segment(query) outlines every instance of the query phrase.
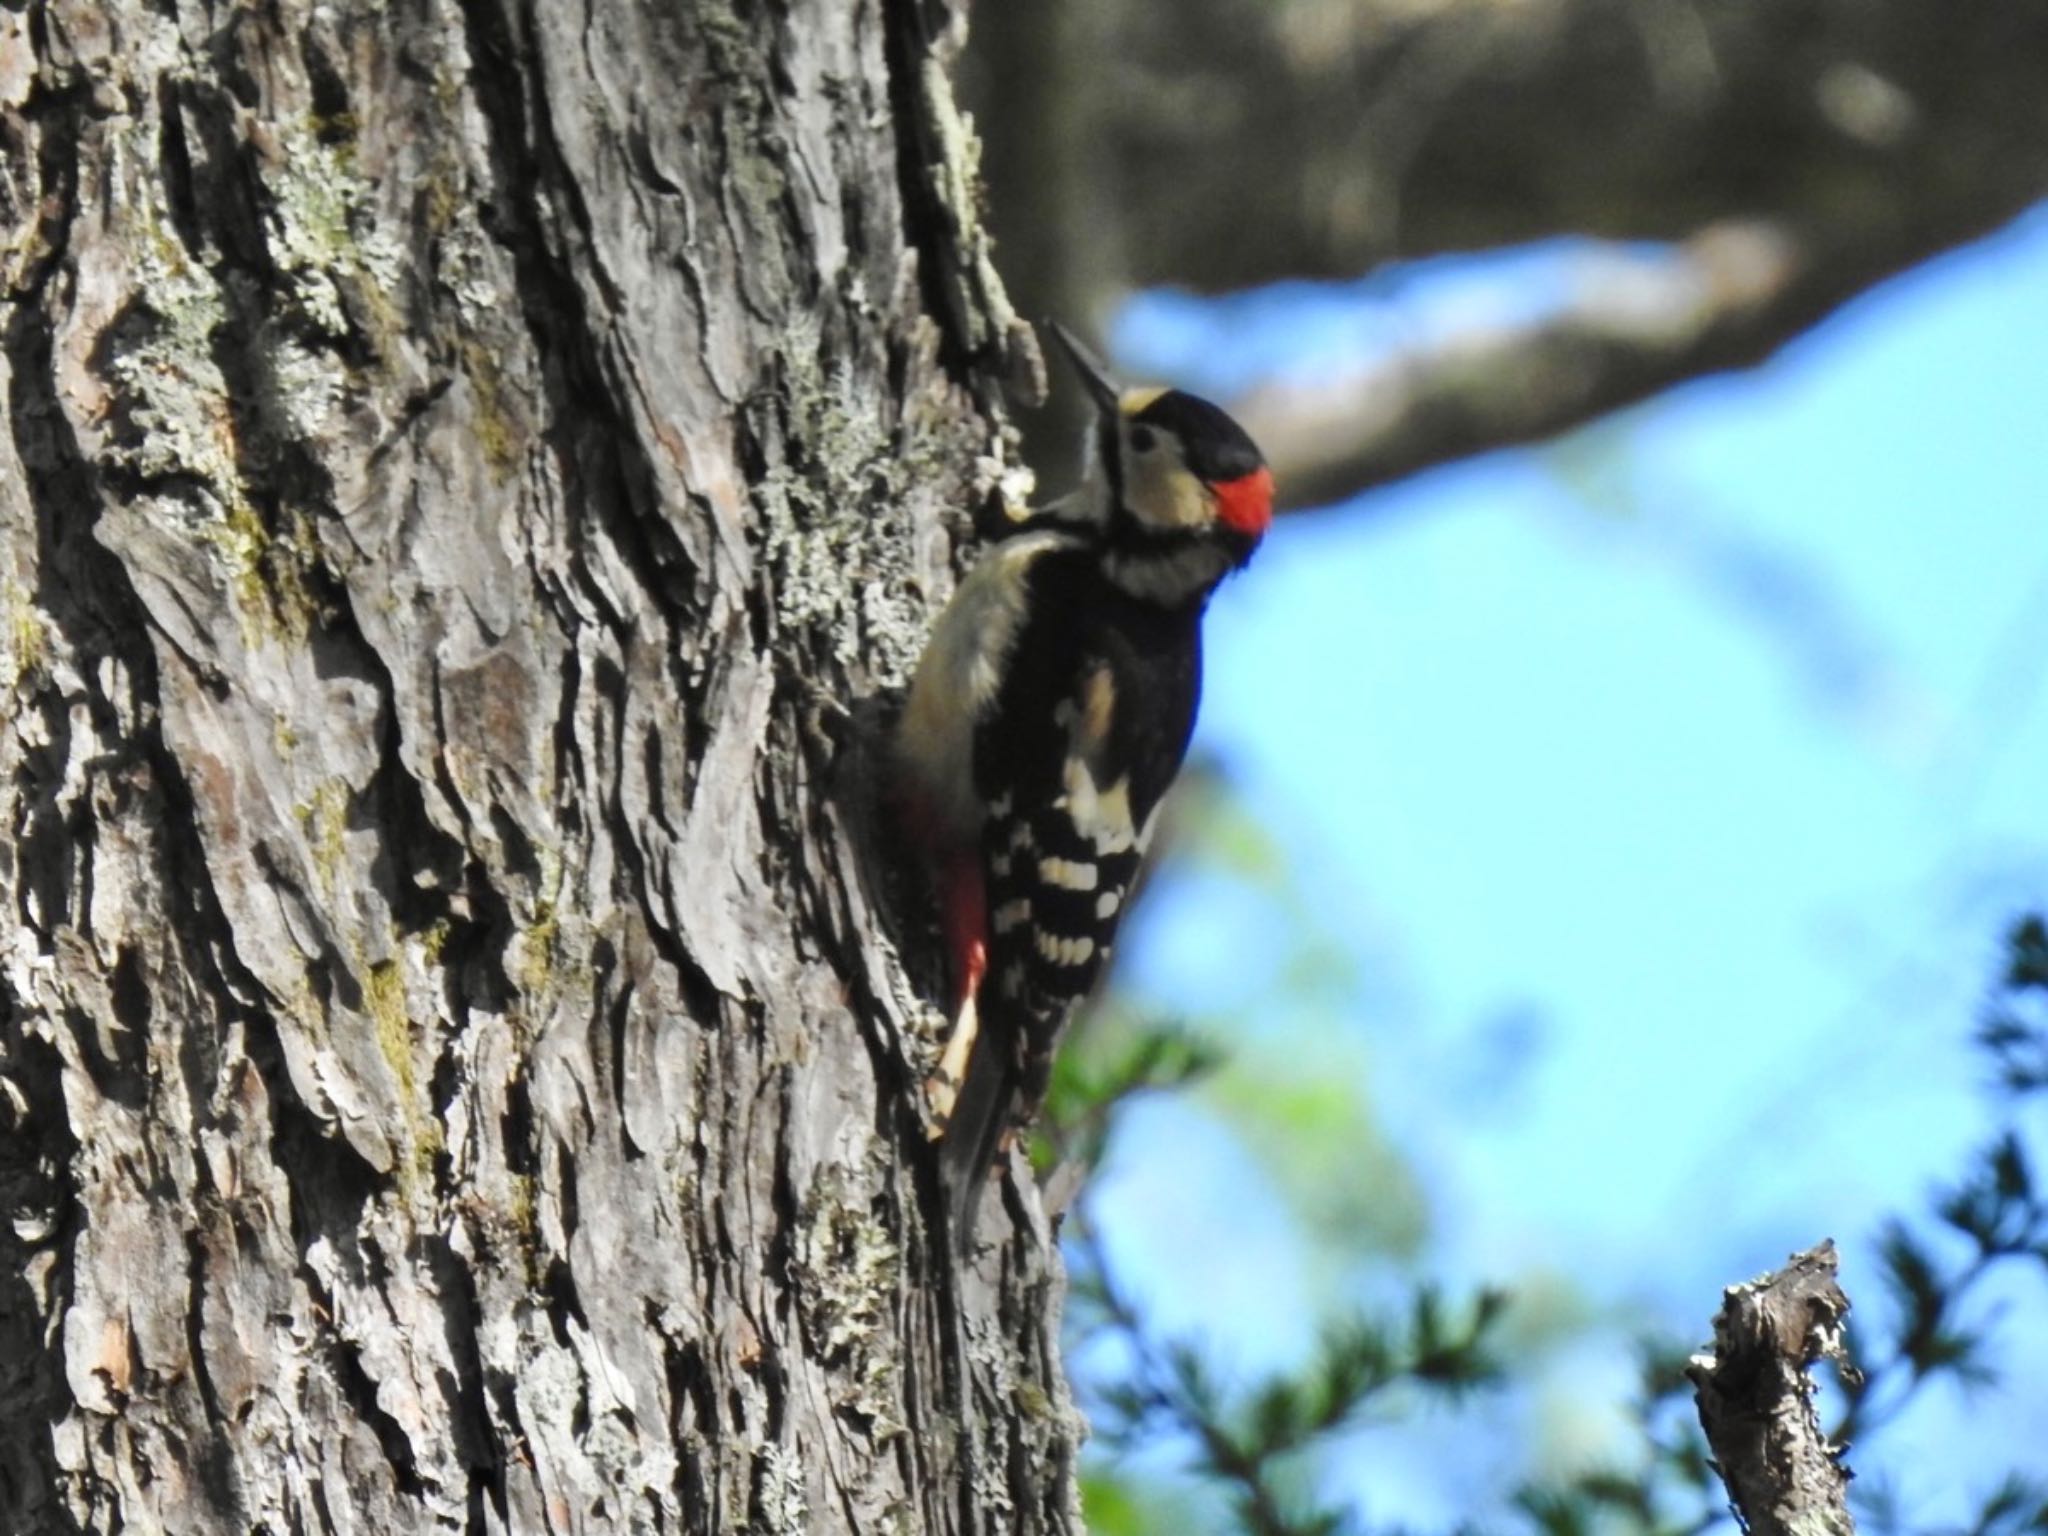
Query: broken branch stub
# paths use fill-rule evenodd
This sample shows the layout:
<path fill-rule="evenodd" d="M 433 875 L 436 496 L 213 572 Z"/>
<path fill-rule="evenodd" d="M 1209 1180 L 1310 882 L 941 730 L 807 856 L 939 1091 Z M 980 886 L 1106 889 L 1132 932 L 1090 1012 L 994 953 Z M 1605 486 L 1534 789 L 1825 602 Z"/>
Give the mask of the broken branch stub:
<path fill-rule="evenodd" d="M 1851 1472 L 1822 1429 L 1814 1404 L 1815 1385 L 1809 1369 L 1824 1357 L 1847 1369 L 1843 1327 L 1851 1302 L 1836 1280 L 1837 1256 L 1832 1240 L 1825 1240 L 1770 1275 L 1727 1289 L 1715 1321 L 1712 1351 L 1695 1356 L 1688 1367 L 1703 1428 L 1735 1512 L 1752 1536 L 1853 1536 L 1854 1526 L 1846 1501 Z"/>

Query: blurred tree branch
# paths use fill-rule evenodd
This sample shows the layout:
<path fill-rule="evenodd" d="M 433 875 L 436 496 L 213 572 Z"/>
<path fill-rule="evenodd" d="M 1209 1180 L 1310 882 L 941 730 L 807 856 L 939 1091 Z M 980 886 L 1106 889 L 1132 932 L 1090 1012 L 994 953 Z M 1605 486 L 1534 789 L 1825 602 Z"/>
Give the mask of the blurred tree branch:
<path fill-rule="evenodd" d="M 1217 292 L 1291 277 L 1348 279 L 1390 260 L 1521 243 L 1567 232 L 1624 240 L 1679 241 L 1720 220 L 1758 218 L 1881 235 L 1928 250 L 1988 227 L 2035 199 L 2048 178 L 2048 11 L 2025 5 L 1956 6 L 1948 0 L 1541 0 L 1192 0 L 1166 8 L 1117 0 L 1054 0 L 1029 10 L 1056 52 L 1019 58 L 991 37 L 976 42 L 998 234 L 1007 240 L 1025 219 L 1022 183 L 1047 171 L 1045 157 L 1010 141 L 1001 109 L 1037 70 L 1056 69 L 1066 105 L 1056 130 L 1039 113 L 1018 127 L 1067 146 L 1042 197 L 1115 216 L 1082 259 L 1132 285 L 1168 283 Z M 1002 27 L 985 9 L 976 27 Z"/>
<path fill-rule="evenodd" d="M 1824 247 L 1768 220 L 1715 224 L 1675 246 L 1647 253 L 1595 246 L 1573 261 L 1568 300 L 1540 317 L 1459 332 L 1376 357 L 1348 374 L 1299 383 L 1274 380 L 1234 404 L 1275 465 L 1287 506 L 1319 506 L 1452 459 L 1555 434 L 1700 374 L 1757 363 L 1844 302 L 1921 255 L 1869 246 Z"/>
<path fill-rule="evenodd" d="M 1098 162 L 1124 218 L 1127 279 L 1221 290 L 1288 277 L 1348 278 L 1386 260 L 1516 243 L 1567 232 L 1630 240 L 1677 240 L 1720 220 L 1761 216 L 1879 234 L 1928 247 L 1958 225 L 1973 233 L 2039 196 L 2048 164 L 2048 13 L 2027 5 L 1956 6 L 1948 0 L 1706 0 L 1549 0 L 1536 4 L 1483 0 L 1207 0 L 1170 8 L 1123 7 L 1120 36 L 1075 83 L 1100 97 Z"/>
<path fill-rule="evenodd" d="M 998 6 L 982 12 L 974 65 L 997 235 L 1023 312 L 1096 313 L 1129 287 L 1168 283 L 1213 292 L 1290 278 L 1354 279 L 1389 261 L 1510 246 L 1566 233 L 1667 245 L 1664 306 L 1594 289 L 1543 322 L 1417 351 L 1323 388 L 1274 388 L 1243 404 L 1296 505 L 1321 502 L 1463 454 L 1552 433 L 1697 374 L 1752 363 L 1885 276 L 2000 227 L 2048 191 L 2048 11 L 2027 6 L 1956 6 L 1945 0 L 1542 0 L 1189 0 L 1171 7 L 1051 0 L 1029 10 L 1034 48 L 1016 47 Z"/>

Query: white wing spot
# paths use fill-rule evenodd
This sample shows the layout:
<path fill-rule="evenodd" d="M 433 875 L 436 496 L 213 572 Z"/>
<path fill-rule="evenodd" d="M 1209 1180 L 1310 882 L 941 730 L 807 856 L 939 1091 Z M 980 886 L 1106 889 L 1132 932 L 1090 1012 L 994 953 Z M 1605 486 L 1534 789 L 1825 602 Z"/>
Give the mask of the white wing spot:
<path fill-rule="evenodd" d="M 1114 916 L 1121 905 L 1121 893 L 1111 889 L 1099 895 L 1095 907 L 1095 917 L 1105 920 Z"/>
<path fill-rule="evenodd" d="M 1050 964 L 1066 967 L 1077 967 L 1086 963 L 1094 952 L 1094 941 L 1088 937 L 1071 938 L 1048 932 L 1041 932 L 1035 936 L 1035 946 L 1040 956 Z"/>
<path fill-rule="evenodd" d="M 1068 890 L 1083 891 L 1095 889 L 1098 883 L 1098 870 L 1092 863 L 1063 860 L 1056 858 L 1045 858 L 1040 861 L 1038 871 L 1040 880 L 1046 884 Z"/>
<path fill-rule="evenodd" d="M 1029 921 L 1031 909 L 1028 899 L 1018 898 L 997 907 L 992 914 L 992 922 L 995 933 L 1006 933 Z"/>
<path fill-rule="evenodd" d="M 1127 777 L 1118 779 L 1105 790 L 1098 787 L 1085 759 L 1070 757 L 1065 766 L 1066 812 L 1076 831 L 1103 855 L 1127 852 L 1137 846 L 1137 831 L 1132 820 Z"/>

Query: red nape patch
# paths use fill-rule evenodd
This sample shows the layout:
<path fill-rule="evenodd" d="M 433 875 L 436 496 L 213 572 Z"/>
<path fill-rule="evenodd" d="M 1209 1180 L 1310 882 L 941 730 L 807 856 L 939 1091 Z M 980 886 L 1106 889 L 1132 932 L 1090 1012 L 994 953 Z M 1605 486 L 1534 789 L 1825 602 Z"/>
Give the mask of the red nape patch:
<path fill-rule="evenodd" d="M 1272 514 L 1273 481 L 1270 469 L 1263 467 L 1237 479 L 1217 483 L 1212 487 L 1217 499 L 1219 520 L 1234 531 L 1254 537 L 1262 536 L 1269 526 Z"/>

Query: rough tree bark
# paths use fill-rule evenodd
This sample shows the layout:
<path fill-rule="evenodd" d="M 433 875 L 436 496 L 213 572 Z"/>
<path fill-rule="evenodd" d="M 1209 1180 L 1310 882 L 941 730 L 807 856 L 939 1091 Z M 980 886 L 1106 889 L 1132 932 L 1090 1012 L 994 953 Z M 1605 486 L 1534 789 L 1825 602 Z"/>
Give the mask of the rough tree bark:
<path fill-rule="evenodd" d="M 906 674 L 968 518 L 1007 484 L 998 380 L 1031 371 L 973 219 L 969 143 L 944 84 L 956 22 L 940 0 L 608 0 L 8 0 L 0 12 L 0 690 L 0 937 L 0 1526 L 9 1531 L 355 1532 L 1068 1528 L 1076 1425 L 1057 1365 L 1058 1264 L 1028 1189 L 981 1272 L 954 1277 L 937 1242 L 914 1086 L 929 1048 L 934 955 L 917 921 L 899 965 L 890 872 L 873 850 L 870 717 Z"/>

